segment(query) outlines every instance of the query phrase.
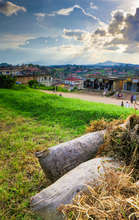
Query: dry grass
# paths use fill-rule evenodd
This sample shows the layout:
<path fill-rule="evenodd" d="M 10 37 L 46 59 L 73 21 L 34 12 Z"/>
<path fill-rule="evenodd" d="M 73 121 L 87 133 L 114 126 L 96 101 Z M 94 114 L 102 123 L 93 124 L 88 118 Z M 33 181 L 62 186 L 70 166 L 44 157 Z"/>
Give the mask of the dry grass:
<path fill-rule="evenodd" d="M 113 157 L 124 163 L 127 166 L 134 169 L 134 171 L 132 174 L 138 181 L 139 177 L 139 115 L 133 115 L 129 117 L 128 118 L 125 123 L 125 127 L 117 126 L 108 126 L 105 139 L 105 142 L 98 152 L 98 156 L 103 156 L 105 155 Z"/>
<path fill-rule="evenodd" d="M 135 220 L 139 219 L 139 184 L 136 184 L 136 182 L 139 178 L 139 115 L 131 115 L 124 123 L 124 127 L 118 126 L 124 122 L 120 120 L 111 122 L 108 124 L 104 119 L 98 122 L 96 121 L 91 123 L 91 126 L 87 130 L 88 132 L 93 131 L 99 130 L 107 128 L 106 136 L 104 145 L 100 149 L 97 156 L 110 156 L 115 158 L 124 164 L 124 168 L 122 168 L 116 171 L 109 169 L 105 170 L 105 175 L 100 177 L 99 184 L 95 185 L 94 184 L 87 186 L 88 190 L 84 192 L 77 194 L 72 203 L 61 207 L 61 210 L 65 216 L 65 219 L 70 220 L 110 220 Z"/>
<path fill-rule="evenodd" d="M 117 126 L 125 122 L 124 121 L 123 119 L 119 119 L 115 120 L 117 119 L 110 121 L 112 122 L 107 121 L 103 118 L 104 119 L 91 121 L 90 125 L 89 126 L 88 128 L 87 126 L 86 132 L 93 132 L 101 130 L 104 130 L 112 127 Z"/>
<path fill-rule="evenodd" d="M 97 220 L 128 220 L 126 219 L 133 220 L 137 220 L 139 217 L 139 189 L 133 181 L 130 173 L 126 175 L 124 170 L 120 171 L 106 170 L 105 175 L 100 178 L 100 184 L 95 186 L 87 186 L 88 189 L 87 192 L 82 192 L 76 195 L 73 201 L 73 204 L 66 205 L 61 208 L 66 220 L 86 220 L 90 219 Z"/>

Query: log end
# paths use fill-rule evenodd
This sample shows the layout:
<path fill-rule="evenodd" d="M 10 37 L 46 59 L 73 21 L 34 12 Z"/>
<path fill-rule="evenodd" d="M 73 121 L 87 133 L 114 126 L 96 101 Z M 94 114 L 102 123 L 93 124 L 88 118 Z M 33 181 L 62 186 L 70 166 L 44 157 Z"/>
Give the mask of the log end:
<path fill-rule="evenodd" d="M 42 159 L 46 157 L 49 153 L 49 150 L 47 150 L 43 151 L 35 152 L 35 156 L 39 159 L 41 158 Z"/>

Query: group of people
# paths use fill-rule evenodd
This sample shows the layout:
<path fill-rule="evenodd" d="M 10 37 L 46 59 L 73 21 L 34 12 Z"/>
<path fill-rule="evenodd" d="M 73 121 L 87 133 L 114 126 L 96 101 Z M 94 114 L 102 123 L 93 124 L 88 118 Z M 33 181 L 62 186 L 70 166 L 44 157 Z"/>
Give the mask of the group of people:
<path fill-rule="evenodd" d="M 131 95 L 130 102 L 131 100 L 131 104 L 133 104 L 135 102 L 136 104 L 136 95 Z"/>
<path fill-rule="evenodd" d="M 126 101 L 126 103 L 124 104 L 124 101 L 122 100 L 121 105 L 123 107 L 129 108 L 132 107 L 132 105 L 134 105 L 134 109 L 137 110 L 137 106 L 136 105 L 138 104 L 136 103 L 136 95 L 131 95 L 130 102 L 129 101 Z M 131 102 L 131 103 L 130 103 Z"/>

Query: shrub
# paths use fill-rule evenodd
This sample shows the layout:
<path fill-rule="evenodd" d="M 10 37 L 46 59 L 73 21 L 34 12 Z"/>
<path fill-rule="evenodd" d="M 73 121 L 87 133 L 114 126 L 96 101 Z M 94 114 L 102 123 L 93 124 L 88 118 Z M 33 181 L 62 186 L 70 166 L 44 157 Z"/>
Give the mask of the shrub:
<path fill-rule="evenodd" d="M 50 86 L 40 85 L 40 88 L 46 90 L 54 91 L 63 92 L 68 92 L 68 89 L 58 86 Z"/>
<path fill-rule="evenodd" d="M 57 91 L 62 92 L 68 92 L 68 89 L 61 87 L 57 87 Z"/>
<path fill-rule="evenodd" d="M 15 85 L 16 79 L 15 77 L 8 75 L 0 75 L 0 88 L 11 88 Z"/>
<path fill-rule="evenodd" d="M 37 88 L 37 87 L 39 84 L 37 80 L 31 80 L 28 82 L 29 86 L 29 87 L 33 88 Z"/>
<path fill-rule="evenodd" d="M 40 85 L 40 89 L 54 91 L 55 90 L 55 86 L 46 86 L 42 84 Z"/>
<path fill-rule="evenodd" d="M 19 90 L 26 89 L 28 86 L 24 84 L 15 84 L 13 88 L 15 90 Z"/>
<path fill-rule="evenodd" d="M 112 91 L 107 94 L 106 95 L 107 97 L 112 96 L 116 93 L 113 91 Z"/>

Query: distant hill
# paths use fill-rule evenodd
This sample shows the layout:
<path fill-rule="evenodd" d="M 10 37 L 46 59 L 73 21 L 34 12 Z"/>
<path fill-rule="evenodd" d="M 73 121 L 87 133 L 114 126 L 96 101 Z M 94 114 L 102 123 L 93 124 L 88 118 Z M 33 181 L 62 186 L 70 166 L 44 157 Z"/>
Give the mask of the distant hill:
<path fill-rule="evenodd" d="M 110 61 L 105 61 L 107 62 L 99 63 L 95 64 L 95 66 L 128 66 L 126 65 L 131 66 L 139 66 L 139 65 L 127 63 L 121 63 Z"/>
<path fill-rule="evenodd" d="M 95 65 L 104 66 L 110 66 L 121 65 L 123 63 L 119 63 L 111 61 L 107 61 L 102 63 L 98 63 Z"/>
<path fill-rule="evenodd" d="M 45 65 L 39 61 L 37 62 L 32 62 L 32 65 L 37 66 L 35 65 L 40 66 L 44 66 L 52 68 L 65 68 L 65 67 L 69 68 L 67 67 L 72 68 L 70 67 L 82 68 L 86 69 L 87 68 L 89 69 L 99 67 L 112 67 L 121 66 L 126 67 L 124 66 L 133 67 L 139 67 L 139 64 L 122 63 L 119 62 L 107 61 L 94 64 L 85 64 L 79 65 L 73 64 L 69 64 L 53 65 Z M 4 63 L 0 63 L 0 67 L 11 67 L 12 65 L 13 64 Z"/>
<path fill-rule="evenodd" d="M 13 65 L 6 63 L 0 63 L 0 67 L 8 67 Z"/>

